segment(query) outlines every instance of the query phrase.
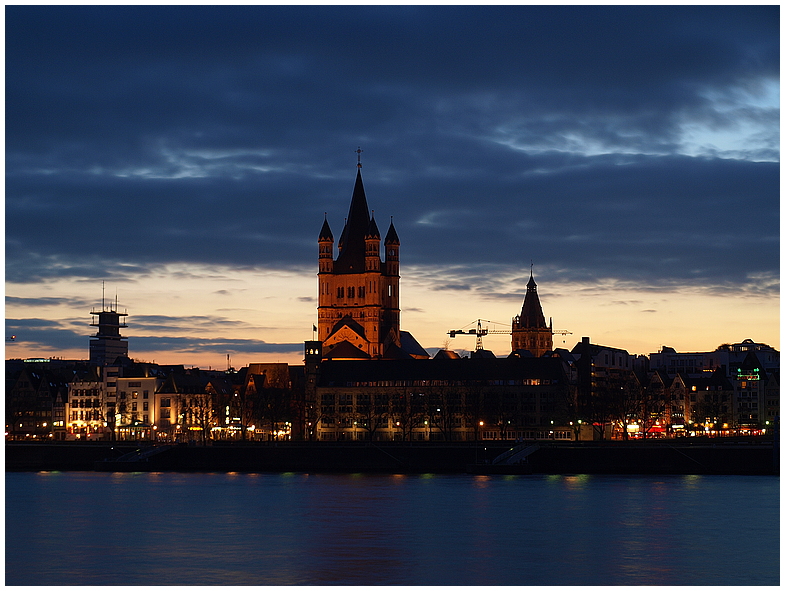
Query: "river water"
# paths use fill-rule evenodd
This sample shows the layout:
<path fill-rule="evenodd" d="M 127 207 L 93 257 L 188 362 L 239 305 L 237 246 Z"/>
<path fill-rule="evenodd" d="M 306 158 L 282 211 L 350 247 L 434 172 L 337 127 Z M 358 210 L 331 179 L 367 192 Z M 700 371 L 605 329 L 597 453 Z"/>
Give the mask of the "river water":
<path fill-rule="evenodd" d="M 43 472 L 6 474 L 6 585 L 657 585 L 779 585 L 779 477 L 767 476 L 549 476 L 233 474 Z"/>

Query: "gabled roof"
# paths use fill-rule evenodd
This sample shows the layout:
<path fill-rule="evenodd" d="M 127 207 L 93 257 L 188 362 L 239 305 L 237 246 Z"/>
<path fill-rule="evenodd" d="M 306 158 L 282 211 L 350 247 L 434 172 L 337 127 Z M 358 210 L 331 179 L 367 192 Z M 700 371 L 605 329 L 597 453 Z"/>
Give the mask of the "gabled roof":
<path fill-rule="evenodd" d="M 227 395 L 231 394 L 233 391 L 231 383 L 229 380 L 223 377 L 210 377 L 205 387 L 206 389 L 209 385 L 216 393 Z"/>
<path fill-rule="evenodd" d="M 451 350 L 441 349 L 434 355 L 433 359 L 459 359 L 462 357 L 456 352 Z"/>
<path fill-rule="evenodd" d="M 384 348 L 383 359 L 388 360 L 399 360 L 412 359 L 413 357 L 398 346 L 393 342 L 385 344 Z"/>
<path fill-rule="evenodd" d="M 557 357 L 562 359 L 569 363 L 575 363 L 575 358 L 569 350 L 564 348 L 555 348 L 553 351 L 544 353 L 543 356 L 550 357 Z"/>
<path fill-rule="evenodd" d="M 361 325 L 349 315 L 346 315 L 338 321 L 333 327 L 327 338 L 337 333 L 341 328 L 345 326 L 347 327 L 363 338 L 365 338 L 365 328 Z"/>
<path fill-rule="evenodd" d="M 201 394 L 205 393 L 207 385 L 210 379 L 207 375 L 202 374 L 197 371 L 192 372 L 180 373 L 172 372 L 166 380 L 157 391 L 163 393 L 186 394 Z"/>
<path fill-rule="evenodd" d="M 652 379 L 656 375 L 662 383 L 666 388 L 670 386 L 675 378 L 670 377 L 666 371 L 659 369 L 657 369 L 650 373 Z"/>
<path fill-rule="evenodd" d="M 757 356 L 754 351 L 749 351 L 740 365 L 740 369 L 745 370 L 750 370 L 757 369 L 761 371 L 765 371 Z"/>
<path fill-rule="evenodd" d="M 704 390 L 706 386 L 719 386 L 725 390 L 733 390 L 733 387 L 730 381 L 725 375 L 722 367 L 715 370 L 710 376 L 702 377 L 696 377 L 682 376 L 683 381 L 689 390 L 693 385 L 699 390 Z"/>
<path fill-rule="evenodd" d="M 327 359 L 341 360 L 346 359 L 353 360 L 358 359 L 365 360 L 369 360 L 370 356 L 367 352 L 363 351 L 354 345 L 347 341 L 342 341 L 334 347 L 323 356 Z"/>

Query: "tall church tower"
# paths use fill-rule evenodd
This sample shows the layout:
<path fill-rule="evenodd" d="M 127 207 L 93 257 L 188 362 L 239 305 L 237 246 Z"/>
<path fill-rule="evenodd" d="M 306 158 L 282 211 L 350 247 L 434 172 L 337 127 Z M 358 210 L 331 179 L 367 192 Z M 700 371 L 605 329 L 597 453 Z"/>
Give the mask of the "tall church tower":
<path fill-rule="evenodd" d="M 533 278 L 533 270 L 532 270 L 522 308 L 521 313 L 512 319 L 512 351 L 524 349 L 532 353 L 536 358 L 553 349 L 553 335 L 552 326 L 546 324 L 537 290 L 537 285 Z"/>
<path fill-rule="evenodd" d="M 384 242 L 385 258 L 383 262 L 380 254 L 381 236 L 374 217 L 369 212 L 361 175 L 360 152 L 358 148 L 357 176 L 346 222 L 338 242 L 338 256 L 334 260 L 333 253 L 334 238 L 326 217 L 319 235 L 319 271 L 318 340 L 323 343 L 322 354 L 327 358 L 378 359 L 383 357 L 387 349 L 400 348 L 399 259 L 400 241 L 391 220 Z"/>

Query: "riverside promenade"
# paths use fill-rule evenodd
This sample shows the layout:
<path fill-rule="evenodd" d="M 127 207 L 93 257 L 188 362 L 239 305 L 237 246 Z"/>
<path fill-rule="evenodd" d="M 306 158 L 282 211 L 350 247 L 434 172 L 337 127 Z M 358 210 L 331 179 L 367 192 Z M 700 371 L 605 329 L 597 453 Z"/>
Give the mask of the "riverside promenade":
<path fill-rule="evenodd" d="M 483 468 L 514 445 L 510 442 L 489 441 L 460 443 L 362 442 L 331 443 L 319 442 L 239 443 L 214 443 L 210 445 L 158 444 L 133 442 L 53 443 L 6 442 L 5 450 L 5 471 L 44 471 L 61 470 L 223 472 L 398 473 L 484 473 Z M 524 472 L 512 470 L 508 473 L 562 474 L 779 474 L 779 441 L 769 437 L 739 437 L 735 438 L 703 438 L 589 442 L 564 442 L 538 441 L 536 450 L 526 456 Z M 506 473 L 497 469 L 486 473 Z"/>

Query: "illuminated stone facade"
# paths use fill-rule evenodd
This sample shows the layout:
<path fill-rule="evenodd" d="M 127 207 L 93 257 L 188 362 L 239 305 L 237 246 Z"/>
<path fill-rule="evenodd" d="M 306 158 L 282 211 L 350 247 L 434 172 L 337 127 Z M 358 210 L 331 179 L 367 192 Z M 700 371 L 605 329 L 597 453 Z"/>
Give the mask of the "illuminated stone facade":
<path fill-rule="evenodd" d="M 375 219 L 369 212 L 359 166 L 348 216 L 338 244 L 338 257 L 333 259 L 333 236 L 326 218 L 319 235 L 319 265 L 318 338 L 323 344 L 323 352 L 326 358 L 363 359 L 379 359 L 397 354 L 401 347 L 399 289 L 399 239 L 391 220 L 384 242 L 385 257 L 383 262 L 380 254 L 381 238 Z"/>

